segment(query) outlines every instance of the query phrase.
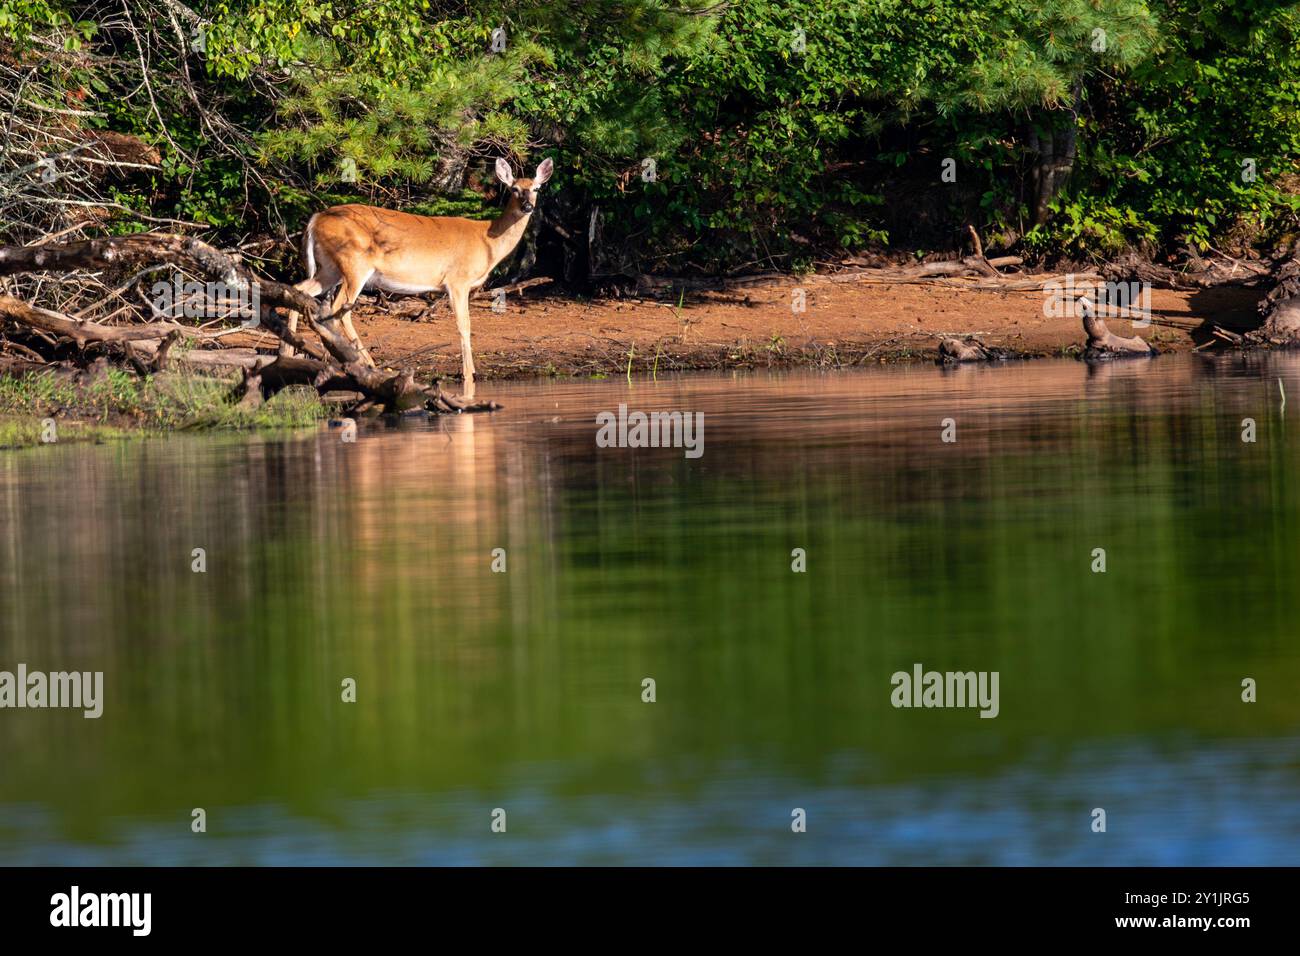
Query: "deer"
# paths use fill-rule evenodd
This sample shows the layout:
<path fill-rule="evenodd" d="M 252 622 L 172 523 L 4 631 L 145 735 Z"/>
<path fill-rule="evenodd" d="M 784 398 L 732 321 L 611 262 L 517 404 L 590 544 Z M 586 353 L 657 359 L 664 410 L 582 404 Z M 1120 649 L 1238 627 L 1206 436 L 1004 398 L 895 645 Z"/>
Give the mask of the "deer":
<path fill-rule="evenodd" d="M 359 204 L 338 205 L 312 215 L 305 230 L 303 257 L 308 278 L 294 286 L 314 299 L 337 287 L 326 319 L 340 318 L 349 340 L 367 365 L 375 365 L 352 324 L 351 309 L 364 289 L 413 294 L 445 290 L 454 313 L 460 338 L 464 397 L 473 399 L 475 368 L 471 348 L 470 294 L 484 284 L 494 268 L 514 250 L 526 231 L 542 187 L 553 174 L 553 161 L 547 157 L 536 169 L 533 177 L 516 179 L 507 160 L 498 157 L 494 171 L 508 191 L 505 209 L 496 220 L 484 221 L 455 217 L 433 217 Z M 291 332 L 296 332 L 298 313 L 290 312 L 287 323 Z"/>

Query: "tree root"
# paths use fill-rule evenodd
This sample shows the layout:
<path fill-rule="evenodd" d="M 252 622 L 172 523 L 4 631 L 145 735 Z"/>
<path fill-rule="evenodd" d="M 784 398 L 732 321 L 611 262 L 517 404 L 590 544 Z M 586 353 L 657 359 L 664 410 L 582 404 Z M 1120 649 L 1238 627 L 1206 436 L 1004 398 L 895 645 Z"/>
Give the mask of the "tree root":
<path fill-rule="evenodd" d="M 1300 346 L 1300 249 L 1295 256 L 1277 271 L 1277 283 L 1259 304 L 1259 309 L 1264 318 L 1260 327 L 1239 337 L 1235 344 L 1242 347 L 1291 348 Z M 1223 339 L 1222 330 L 1215 328 L 1215 334 Z"/>

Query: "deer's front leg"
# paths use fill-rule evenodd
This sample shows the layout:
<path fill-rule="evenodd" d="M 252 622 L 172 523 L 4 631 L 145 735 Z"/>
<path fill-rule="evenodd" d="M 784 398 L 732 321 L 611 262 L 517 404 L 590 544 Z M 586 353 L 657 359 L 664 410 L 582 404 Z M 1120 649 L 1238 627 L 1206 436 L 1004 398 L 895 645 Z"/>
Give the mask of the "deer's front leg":
<path fill-rule="evenodd" d="M 463 395 L 466 399 L 473 400 L 475 388 L 474 378 L 475 370 L 472 354 L 469 303 L 470 290 L 466 287 L 459 289 L 449 289 L 449 296 L 456 319 L 461 342 L 463 387 Z"/>

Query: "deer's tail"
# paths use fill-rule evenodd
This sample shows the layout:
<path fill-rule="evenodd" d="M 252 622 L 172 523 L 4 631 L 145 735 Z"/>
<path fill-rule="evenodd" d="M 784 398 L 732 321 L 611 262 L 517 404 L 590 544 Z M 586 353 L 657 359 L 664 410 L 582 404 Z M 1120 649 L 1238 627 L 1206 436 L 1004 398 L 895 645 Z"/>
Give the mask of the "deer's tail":
<path fill-rule="evenodd" d="M 313 278 L 316 271 L 314 228 L 318 214 L 313 214 L 308 223 L 305 232 L 305 238 L 303 248 L 303 256 L 307 279 Z"/>

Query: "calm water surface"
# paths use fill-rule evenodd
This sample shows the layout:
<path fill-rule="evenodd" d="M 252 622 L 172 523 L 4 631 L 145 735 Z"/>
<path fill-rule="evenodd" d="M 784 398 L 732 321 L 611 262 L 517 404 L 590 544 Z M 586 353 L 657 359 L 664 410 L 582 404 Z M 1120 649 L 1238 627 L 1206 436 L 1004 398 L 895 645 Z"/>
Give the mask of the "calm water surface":
<path fill-rule="evenodd" d="M 104 671 L 106 703 L 99 721 L 68 711 L 0 710 L 0 864 L 564 863 L 1095 864 L 1300 864 L 1300 425 L 1300 357 L 1182 357 L 1096 369 L 1065 360 L 947 371 L 925 368 L 484 386 L 508 407 L 498 414 L 363 428 L 355 445 L 326 429 L 289 438 L 200 436 L 0 453 L 0 669 Z M 597 449 L 594 416 L 619 405 L 704 412 L 705 455 L 689 461 L 679 449 Z M 890 676 L 919 662 L 928 669 L 999 671 L 1001 714 L 892 708 Z M 1092 808 L 1107 809 L 1108 833 L 1091 833 Z M 207 810 L 207 834 L 190 832 L 193 807 Z M 808 833 L 791 833 L 792 808 L 807 811 Z M 1258 703 L 1240 701 L 1244 677 L 1258 681 Z M 507 810 L 507 833 L 489 831 L 493 808 Z M 807 550 L 807 573 L 791 573 L 793 548 Z M 357 703 L 341 702 L 341 681 L 357 680 Z M 206 549 L 207 573 L 191 571 L 193 548 Z M 1241 441 L 1244 417 L 1256 420 L 1258 441 Z M 506 549 L 507 573 L 491 572 L 495 548 Z M 1106 574 L 1091 572 L 1095 548 L 1106 549 Z M 657 702 L 641 702 L 645 677 L 656 680 Z M 957 442 L 939 441 L 945 418 L 955 421 Z"/>

